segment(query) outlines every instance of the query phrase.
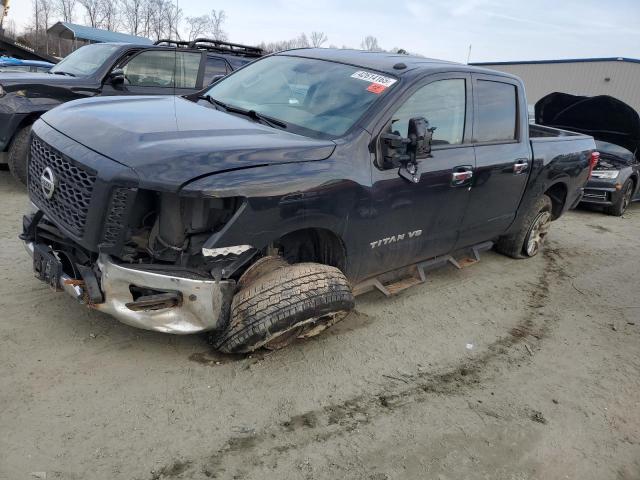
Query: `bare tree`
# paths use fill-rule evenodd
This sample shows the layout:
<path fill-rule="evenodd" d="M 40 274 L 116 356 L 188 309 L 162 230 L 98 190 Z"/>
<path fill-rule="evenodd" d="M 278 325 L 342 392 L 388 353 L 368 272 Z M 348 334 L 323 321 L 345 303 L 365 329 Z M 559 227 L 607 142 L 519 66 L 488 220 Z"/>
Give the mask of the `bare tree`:
<path fill-rule="evenodd" d="M 131 35 L 138 35 L 143 27 L 144 4 L 144 0 L 121 0 L 121 18 L 123 26 Z"/>
<path fill-rule="evenodd" d="M 56 0 L 56 5 L 55 3 L 57 13 L 61 17 L 62 21 L 66 22 L 73 23 L 75 14 L 76 0 Z"/>
<path fill-rule="evenodd" d="M 361 44 L 361 48 L 364 50 L 375 51 L 380 51 L 382 50 L 379 46 L 377 38 L 369 35 L 364 38 Z"/>
<path fill-rule="evenodd" d="M 111 0 L 104 0 L 102 3 L 102 20 L 101 27 L 111 31 L 116 31 L 120 24 L 121 12 L 118 5 L 115 1 Z"/>
<path fill-rule="evenodd" d="M 30 38 L 30 42 L 36 50 L 38 50 L 44 47 L 48 50 L 48 40 L 47 31 L 53 16 L 53 5 L 51 0 L 32 0 L 32 18 L 30 23 L 27 27 L 27 31 L 24 35 Z"/>
<path fill-rule="evenodd" d="M 312 46 L 316 48 L 320 48 L 322 45 L 328 41 L 328 39 L 325 33 L 323 32 L 313 31 L 310 35 L 310 41 Z"/>
<path fill-rule="evenodd" d="M 188 28 L 188 40 L 191 41 L 208 33 L 210 22 L 210 18 L 206 15 L 201 16 L 193 17 L 186 17 L 185 21 L 186 21 Z"/>
<path fill-rule="evenodd" d="M 173 38 L 174 37 L 179 40 L 180 39 L 179 28 L 179 23 L 182 17 L 182 9 L 181 9 L 171 1 L 167 1 L 165 4 L 166 6 L 164 11 L 166 26 L 166 33 L 169 38 Z"/>
<path fill-rule="evenodd" d="M 223 29 L 223 25 L 226 19 L 226 14 L 224 10 L 220 10 L 216 11 L 215 9 L 210 12 L 209 18 L 209 27 L 207 33 L 212 35 L 215 40 L 223 41 L 227 39 L 227 34 Z"/>
<path fill-rule="evenodd" d="M 78 3 L 84 8 L 85 12 L 85 20 L 91 27 L 98 28 L 102 25 L 104 19 L 103 16 L 103 0 L 78 0 Z M 105 0 L 108 2 L 109 0 Z"/>

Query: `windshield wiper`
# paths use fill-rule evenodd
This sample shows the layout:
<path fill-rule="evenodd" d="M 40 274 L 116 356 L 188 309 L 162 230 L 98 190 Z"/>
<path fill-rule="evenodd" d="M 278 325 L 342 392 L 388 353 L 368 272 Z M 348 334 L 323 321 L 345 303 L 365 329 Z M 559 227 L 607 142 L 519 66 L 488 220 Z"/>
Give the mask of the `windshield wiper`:
<path fill-rule="evenodd" d="M 209 95 L 205 95 L 201 95 L 196 98 L 200 99 L 205 100 L 207 101 L 219 110 L 226 111 L 228 110 L 227 105 L 215 99 Z"/>
<path fill-rule="evenodd" d="M 49 72 L 58 75 L 63 75 L 68 76 L 75 77 L 76 75 L 69 72 L 61 71 L 57 71 L 53 72 Z"/>
<path fill-rule="evenodd" d="M 235 113 L 247 116 L 252 119 L 272 127 L 275 128 L 282 128 L 286 129 L 288 126 L 286 122 L 262 114 L 252 109 L 251 110 L 247 110 L 227 104 L 208 95 L 203 95 L 197 98 L 206 100 L 218 109 L 221 109 L 227 112 Z"/>

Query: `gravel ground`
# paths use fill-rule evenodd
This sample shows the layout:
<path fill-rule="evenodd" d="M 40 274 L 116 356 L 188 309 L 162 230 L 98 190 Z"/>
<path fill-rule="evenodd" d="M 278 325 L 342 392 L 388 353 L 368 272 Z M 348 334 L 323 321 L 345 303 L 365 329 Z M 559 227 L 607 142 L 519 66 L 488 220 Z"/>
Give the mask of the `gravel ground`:
<path fill-rule="evenodd" d="M 431 273 L 428 281 L 389 300 L 374 292 L 358 298 L 356 312 L 321 336 L 274 353 L 232 359 L 214 353 L 203 336 L 178 337 L 133 329 L 81 306 L 62 294 L 53 293 L 33 277 L 29 259 L 16 237 L 26 197 L 5 171 L 0 171 L 0 313 L 0 479 L 32 479 L 372 479 L 640 479 L 640 204 L 635 204 L 623 219 L 578 209 L 554 224 L 545 253 L 531 260 L 515 261 L 488 251 L 480 263 L 458 271 L 449 266 Z"/>

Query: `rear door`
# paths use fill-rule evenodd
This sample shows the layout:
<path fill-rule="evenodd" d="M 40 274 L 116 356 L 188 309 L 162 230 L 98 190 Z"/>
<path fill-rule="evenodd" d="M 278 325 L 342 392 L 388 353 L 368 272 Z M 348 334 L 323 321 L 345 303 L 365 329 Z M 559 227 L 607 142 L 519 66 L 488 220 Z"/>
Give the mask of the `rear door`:
<path fill-rule="evenodd" d="M 472 74 L 474 101 L 474 115 L 473 138 L 476 164 L 473 181 L 470 191 L 469 205 L 466 211 L 457 247 L 461 248 L 490 239 L 504 232 L 510 225 L 514 219 L 527 182 L 531 159 L 531 151 L 527 135 L 527 112 L 520 109 L 524 102 L 519 97 L 522 93 L 517 82 L 508 78 L 494 76 Z"/>
<path fill-rule="evenodd" d="M 419 182 L 412 183 L 399 176 L 397 168 L 383 169 L 377 160 L 372 170 L 372 219 L 369 229 L 367 246 L 370 250 L 365 275 L 373 275 L 405 266 L 427 258 L 449 252 L 455 245 L 469 197 L 469 181 L 456 182 L 453 175 L 463 169 L 473 172 L 474 152 L 471 142 L 471 79 L 468 74 L 452 74 L 431 75 L 409 90 L 396 104 L 385 119 L 380 133 L 395 132 L 406 138 L 408 134 L 408 123 L 411 118 L 424 116 L 435 129 L 431 157 L 419 158 Z M 378 147 L 378 159 L 381 154 Z"/>

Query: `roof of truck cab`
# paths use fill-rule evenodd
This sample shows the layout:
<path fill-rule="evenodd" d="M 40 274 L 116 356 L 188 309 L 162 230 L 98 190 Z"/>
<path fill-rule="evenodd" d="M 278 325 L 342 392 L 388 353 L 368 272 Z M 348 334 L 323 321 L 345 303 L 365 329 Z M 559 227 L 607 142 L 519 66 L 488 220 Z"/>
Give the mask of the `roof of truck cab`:
<path fill-rule="evenodd" d="M 387 73 L 397 76 L 401 76 L 409 72 L 414 72 L 418 70 L 458 70 L 467 72 L 488 73 L 511 78 L 518 78 L 507 73 L 494 71 L 479 67 L 441 60 L 410 55 L 387 52 L 378 52 L 348 49 L 307 48 L 282 51 L 277 54 L 284 55 L 304 57 L 343 63 Z M 397 69 L 393 67 L 398 64 L 405 64 L 406 68 Z"/>

